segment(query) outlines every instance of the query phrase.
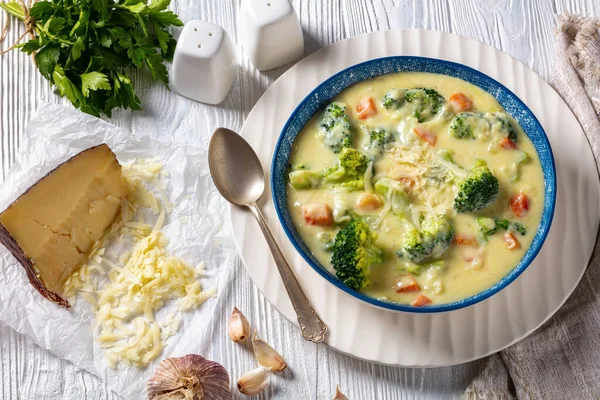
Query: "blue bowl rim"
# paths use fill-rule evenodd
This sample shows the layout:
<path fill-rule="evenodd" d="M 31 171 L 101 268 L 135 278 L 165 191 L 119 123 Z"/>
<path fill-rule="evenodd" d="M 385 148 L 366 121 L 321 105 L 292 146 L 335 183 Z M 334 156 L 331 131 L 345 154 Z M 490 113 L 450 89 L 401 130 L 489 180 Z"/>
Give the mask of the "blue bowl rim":
<path fill-rule="evenodd" d="M 499 292 L 518 278 L 533 261 L 541 250 L 549 232 L 553 221 L 556 202 L 557 185 L 556 180 L 556 170 L 553 152 L 545 131 L 536 116 L 520 98 L 504 85 L 488 75 L 466 65 L 446 60 L 434 58 L 417 56 L 387 56 L 372 59 L 352 65 L 334 74 L 317 85 L 296 107 L 290 115 L 280 133 L 275 147 L 271 165 L 270 182 L 272 195 L 277 215 L 284 231 L 296 250 L 312 268 L 330 283 L 347 294 L 378 308 L 395 311 L 424 314 L 452 311 L 471 306 L 484 300 Z M 277 199 L 275 176 L 276 161 L 284 138 L 284 134 L 288 129 L 295 115 L 329 82 L 343 75 L 351 73 L 354 69 L 380 63 L 388 60 L 411 60 L 437 63 L 464 70 L 470 73 L 483 78 L 496 85 L 516 102 L 528 115 L 537 131 L 541 132 L 541 137 L 547 148 L 551 168 L 547 178 L 544 170 L 545 182 L 545 196 L 551 196 L 549 205 L 546 197 L 541 222 L 531 245 L 519 263 L 497 283 L 481 292 L 458 301 L 437 305 L 418 307 L 377 299 L 348 287 L 318 262 L 313 261 L 296 240 L 291 231 L 294 227 L 287 226 Z M 396 71 L 370 77 L 343 87 L 335 95 L 357 83 L 380 76 L 405 71 Z M 493 93 L 487 91 L 474 83 L 470 82 L 495 97 Z M 324 103 L 331 99 L 324 99 Z"/>

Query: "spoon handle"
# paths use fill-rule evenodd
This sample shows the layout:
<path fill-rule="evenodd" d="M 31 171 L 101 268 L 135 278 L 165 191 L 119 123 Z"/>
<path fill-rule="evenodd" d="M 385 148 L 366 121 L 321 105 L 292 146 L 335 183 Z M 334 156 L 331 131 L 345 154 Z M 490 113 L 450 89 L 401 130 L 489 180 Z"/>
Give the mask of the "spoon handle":
<path fill-rule="evenodd" d="M 318 343 L 323 341 L 328 328 L 319 317 L 307 298 L 302 289 L 291 268 L 285 259 L 270 230 L 258 206 L 255 203 L 247 206 L 255 217 L 262 231 L 269 246 L 285 287 L 297 315 L 303 338 L 306 340 Z"/>

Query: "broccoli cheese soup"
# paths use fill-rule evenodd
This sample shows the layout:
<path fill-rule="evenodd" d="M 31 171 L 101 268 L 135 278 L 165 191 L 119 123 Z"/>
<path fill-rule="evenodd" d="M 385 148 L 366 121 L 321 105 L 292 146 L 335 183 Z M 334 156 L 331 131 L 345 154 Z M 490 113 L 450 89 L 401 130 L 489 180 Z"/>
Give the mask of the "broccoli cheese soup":
<path fill-rule="evenodd" d="M 534 146 L 518 124 L 490 94 L 471 84 L 456 78 L 437 74 L 402 72 L 382 76 L 358 83 L 344 90 L 312 118 L 295 140 L 289 160 L 288 207 L 297 231 L 315 258 L 348 286 L 373 297 L 417 307 L 458 301 L 476 294 L 494 285 L 519 263 L 530 245 L 540 223 L 544 201 L 544 183 L 543 172 Z"/>

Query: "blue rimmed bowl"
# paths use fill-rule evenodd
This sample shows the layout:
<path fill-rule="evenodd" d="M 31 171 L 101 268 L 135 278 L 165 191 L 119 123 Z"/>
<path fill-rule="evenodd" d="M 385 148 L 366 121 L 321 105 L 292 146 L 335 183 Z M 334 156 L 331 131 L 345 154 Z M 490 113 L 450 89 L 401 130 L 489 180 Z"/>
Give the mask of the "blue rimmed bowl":
<path fill-rule="evenodd" d="M 500 291 L 516 279 L 531 263 L 539 252 L 549 232 L 553 217 L 556 199 L 556 175 L 554 159 L 548 139 L 540 123 L 528 107 L 513 93 L 499 82 L 476 70 L 461 64 L 437 59 L 409 56 L 394 56 L 375 59 L 351 66 L 327 79 L 305 97 L 292 113 L 281 132 L 275 148 L 271 169 L 271 188 L 276 211 L 284 230 L 296 249 L 314 270 L 339 289 L 371 305 L 390 310 L 417 313 L 433 313 L 449 311 L 467 307 L 482 301 Z M 321 265 L 303 242 L 293 223 L 288 207 L 286 190 L 289 159 L 294 141 L 308 121 L 332 99 L 345 89 L 359 82 L 375 77 L 396 72 L 427 72 L 447 75 L 461 79 L 481 88 L 496 98 L 503 107 L 521 126 L 536 148 L 544 173 L 545 198 L 542 219 L 531 245 L 518 265 L 493 286 L 477 294 L 456 302 L 422 307 L 415 307 L 377 299 L 350 288 L 341 282 L 334 274 Z"/>

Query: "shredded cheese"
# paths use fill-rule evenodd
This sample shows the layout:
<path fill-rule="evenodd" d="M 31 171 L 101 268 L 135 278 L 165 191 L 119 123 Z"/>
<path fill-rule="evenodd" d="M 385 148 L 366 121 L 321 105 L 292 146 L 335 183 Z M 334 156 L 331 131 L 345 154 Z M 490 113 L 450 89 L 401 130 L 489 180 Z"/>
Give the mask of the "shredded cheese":
<path fill-rule="evenodd" d="M 95 315 L 94 330 L 98 330 L 96 340 L 103 351 L 108 364 L 115 369 L 121 364 L 143 367 L 160 355 L 167 339 L 176 334 L 181 324 L 180 312 L 197 308 L 209 298 L 215 295 L 215 290 L 203 290 L 199 279 L 206 273 L 203 262 L 193 267 L 177 257 L 171 256 L 167 249 L 168 240 L 161 230 L 172 207 L 165 190 L 166 186 L 159 180 L 168 176 L 160 162 L 143 160 L 123 166 L 123 176 L 129 187 L 129 193 L 126 199 L 106 198 L 110 202 L 121 204 L 121 217 L 111 228 L 104 238 L 93 246 L 88 256 L 88 261 L 67 280 L 63 289 L 65 296 L 73 300 L 78 293 L 90 305 Z M 109 255 L 105 248 L 112 243 L 123 245 L 129 241 L 134 241 L 130 251 L 125 251 L 118 255 Z M 178 309 L 161 320 L 157 316 L 159 310 L 173 301 Z M 153 225 L 148 224 L 144 216 L 145 209 L 157 218 Z M 98 283 L 103 276 L 103 284 Z"/>
<path fill-rule="evenodd" d="M 445 196 L 439 196 L 446 187 L 436 187 L 429 182 L 428 173 L 440 163 L 440 159 L 428 145 L 412 144 L 408 145 L 394 144 L 387 149 L 393 163 L 389 170 L 385 171 L 385 175 L 398 180 L 406 178 L 410 179 L 414 184 L 411 192 L 415 201 L 410 207 L 412 214 L 413 223 L 418 227 L 421 214 L 446 214 L 452 205 L 438 200 L 446 198 Z"/>

